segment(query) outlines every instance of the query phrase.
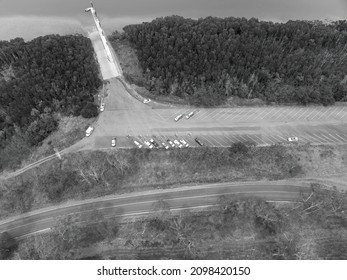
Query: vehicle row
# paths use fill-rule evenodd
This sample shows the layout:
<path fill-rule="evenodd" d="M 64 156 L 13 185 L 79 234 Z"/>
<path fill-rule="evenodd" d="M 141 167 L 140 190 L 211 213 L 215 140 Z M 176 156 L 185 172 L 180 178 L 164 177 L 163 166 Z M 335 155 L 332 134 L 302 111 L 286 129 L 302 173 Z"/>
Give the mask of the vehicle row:
<path fill-rule="evenodd" d="M 138 136 L 138 139 L 134 139 L 132 140 L 135 145 L 139 148 L 143 148 L 141 147 L 152 149 L 165 148 L 163 149 L 178 148 L 186 148 L 190 147 L 189 143 L 183 138 L 169 139 L 161 139 L 161 140 L 154 136 L 152 137 L 146 137 Z M 204 145 L 202 141 L 200 139 L 196 138 L 195 137 L 195 142 L 200 146 Z M 129 135 L 128 138 L 132 138 Z M 142 142 L 143 144 L 139 143 Z"/>
<path fill-rule="evenodd" d="M 179 114 L 179 115 L 174 118 L 174 119 L 176 122 L 180 120 L 182 117 L 183 119 L 184 114 Z M 187 119 L 191 118 L 194 114 L 194 111 L 189 112 L 191 113 L 186 114 L 185 118 Z"/>

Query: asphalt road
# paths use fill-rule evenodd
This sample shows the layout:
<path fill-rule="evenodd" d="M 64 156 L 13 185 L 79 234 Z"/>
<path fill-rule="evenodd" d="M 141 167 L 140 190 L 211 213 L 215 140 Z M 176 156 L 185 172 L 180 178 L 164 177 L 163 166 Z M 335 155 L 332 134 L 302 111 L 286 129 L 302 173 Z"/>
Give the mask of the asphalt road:
<path fill-rule="evenodd" d="M 276 181 L 277 182 L 233 183 L 225 183 L 195 186 L 190 186 L 174 189 L 166 190 L 162 190 L 101 198 L 87 200 L 49 208 L 45 208 L 7 219 L 0 222 L 0 232 L 6 231 L 16 238 L 22 238 L 37 233 L 49 230 L 56 222 L 59 217 L 75 214 L 81 214 L 81 222 L 92 210 L 99 210 L 105 217 L 130 217 L 150 214 L 154 209 L 156 202 L 160 201 L 164 201 L 171 211 L 175 211 L 185 209 L 202 209 L 206 207 L 218 205 L 218 202 L 221 195 L 233 194 L 239 196 L 255 196 L 260 197 L 269 201 L 296 201 L 300 199 L 300 192 L 304 192 L 308 191 L 307 184 L 301 183 L 295 183 L 287 181 Z"/>
<path fill-rule="evenodd" d="M 127 134 L 132 136 L 132 140 L 136 140 L 140 142 L 153 136 L 158 137 L 162 140 L 183 138 L 192 146 L 199 146 L 194 140 L 198 136 L 206 146 L 227 147 L 236 142 L 252 142 L 258 145 L 288 144 L 288 137 L 299 137 L 299 143 L 343 145 L 347 143 L 347 106 L 339 106 L 326 107 L 320 106 L 296 107 L 282 106 L 234 108 L 215 108 L 211 109 L 190 107 L 158 109 L 152 102 L 145 104 L 130 95 L 125 87 L 116 77 L 110 80 L 108 95 L 105 100 L 106 108 L 101 114 L 95 126 L 95 132 L 85 141 L 89 143 L 83 147 L 90 148 L 110 148 L 110 144 L 113 137 L 118 137 L 118 148 L 131 148 L 136 147 L 133 142 L 126 138 Z M 175 123 L 174 118 L 180 114 L 185 115 L 192 111 L 196 113 L 189 119 L 183 118 Z"/>

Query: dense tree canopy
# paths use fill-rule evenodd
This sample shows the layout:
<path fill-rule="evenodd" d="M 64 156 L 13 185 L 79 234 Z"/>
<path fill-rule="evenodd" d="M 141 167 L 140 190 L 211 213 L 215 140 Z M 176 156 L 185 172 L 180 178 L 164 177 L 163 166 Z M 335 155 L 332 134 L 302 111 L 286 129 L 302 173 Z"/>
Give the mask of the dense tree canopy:
<path fill-rule="evenodd" d="M 249 20 L 242 18 L 216 18 L 210 17 L 196 20 L 175 16 L 156 19 L 149 23 L 125 26 L 123 39 L 129 40 L 136 49 L 145 75 L 146 88 L 159 95 L 173 94 L 188 99 L 192 104 L 211 105 L 221 103 L 230 96 L 238 96 L 242 98 L 260 98 L 268 102 L 285 103 L 298 103 L 302 104 L 317 103 L 328 105 L 338 101 L 347 101 L 347 21 L 339 21 L 328 25 L 318 21 L 290 21 L 282 23 L 263 22 L 253 18 Z"/>
<path fill-rule="evenodd" d="M 26 43 L 22 38 L 17 38 L 10 41 L 0 41 L 0 150 L 8 143 L 17 128 L 28 136 L 28 143 L 35 145 L 39 143 L 52 131 L 56 128 L 57 122 L 53 116 L 57 112 L 67 115 L 80 115 L 82 110 L 87 106 L 88 110 L 94 112 L 92 106 L 97 107 L 93 104 L 95 91 L 101 86 L 101 81 L 98 76 L 98 68 L 94 58 L 92 45 L 89 39 L 81 35 L 70 35 L 64 36 L 51 35 L 36 38 Z"/>

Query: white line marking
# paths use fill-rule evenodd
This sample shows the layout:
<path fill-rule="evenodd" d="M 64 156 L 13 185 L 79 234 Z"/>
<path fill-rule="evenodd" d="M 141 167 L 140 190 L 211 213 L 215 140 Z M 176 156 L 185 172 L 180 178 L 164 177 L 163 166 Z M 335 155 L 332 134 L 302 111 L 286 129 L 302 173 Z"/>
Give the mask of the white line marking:
<path fill-rule="evenodd" d="M 239 117 L 240 116 L 239 112 L 242 112 L 243 109 L 238 109 L 240 108 L 236 109 L 236 110 L 232 112 L 235 114 L 228 115 L 225 119 L 224 117 L 223 121 L 228 120 L 226 121 L 230 122 L 235 118 Z M 230 118 L 231 116 L 231 120 Z"/>
<path fill-rule="evenodd" d="M 232 109 L 226 109 L 228 110 L 224 110 L 220 115 L 220 117 L 219 115 L 217 119 L 218 121 L 222 118 L 226 116 L 224 115 L 230 115 L 230 112 L 232 112 Z"/>
<path fill-rule="evenodd" d="M 277 119 L 278 121 L 279 115 L 280 117 L 283 113 L 284 110 L 285 112 L 285 108 L 277 108 L 278 111 L 274 113 L 275 114 L 271 117 L 272 121 L 276 120 Z"/>
<path fill-rule="evenodd" d="M 331 134 L 329 132 L 328 135 L 337 141 L 337 142 L 342 143 L 343 143 L 343 142 Z"/>
<path fill-rule="evenodd" d="M 316 113 L 312 118 L 311 116 L 311 120 L 314 120 L 316 118 L 314 117 L 320 116 L 323 112 L 325 108 L 323 107 L 322 107 L 318 109 L 318 113 L 317 111 Z"/>
<path fill-rule="evenodd" d="M 311 112 L 306 116 L 306 120 L 308 120 L 310 115 L 313 113 L 316 113 L 316 109 L 314 108 L 312 108 Z"/>
<path fill-rule="evenodd" d="M 330 114 L 327 114 L 329 115 L 325 118 L 328 119 L 329 119 L 332 114 L 337 110 L 337 106 L 335 109 L 330 112 Z"/>
<path fill-rule="evenodd" d="M 200 121 L 201 121 L 207 118 L 211 115 L 216 111 L 215 109 L 211 109 L 208 113 L 209 114 L 207 114 L 201 118 L 200 117 Z"/>
<path fill-rule="evenodd" d="M 335 133 L 335 137 L 341 139 L 342 139 L 343 143 L 346 143 L 346 140 L 342 138 L 342 137 Z"/>
<path fill-rule="evenodd" d="M 292 111 L 295 112 L 293 115 L 290 113 L 290 110 L 288 116 L 289 118 L 294 120 L 296 115 L 300 112 L 301 114 L 301 111 L 305 108 L 294 108 L 296 107 L 292 108 Z"/>
<path fill-rule="evenodd" d="M 305 113 L 306 115 L 306 113 L 308 110 L 308 108 L 306 108 L 302 111 L 304 112 L 301 112 L 297 117 L 296 115 L 298 121 L 299 120 L 300 120 Z"/>
<path fill-rule="evenodd" d="M 260 111 L 262 110 L 262 108 L 258 108 L 256 109 L 250 114 L 248 114 L 250 115 L 243 120 L 246 121 L 253 117 L 255 115 Z"/>
<path fill-rule="evenodd" d="M 320 143 L 324 143 L 322 144 L 326 143 L 326 139 L 323 138 L 313 133 L 312 134 L 315 138 L 325 141 Z"/>
<path fill-rule="evenodd" d="M 341 117 L 340 119 L 343 119 L 344 117 L 347 113 L 347 107 L 342 107 L 344 108 L 343 111 L 345 111 Z"/>
<path fill-rule="evenodd" d="M 271 108 L 269 111 L 265 110 L 265 114 L 263 116 L 259 116 L 259 119 L 264 119 L 265 117 L 266 116 L 272 113 L 274 109 L 275 108 Z"/>

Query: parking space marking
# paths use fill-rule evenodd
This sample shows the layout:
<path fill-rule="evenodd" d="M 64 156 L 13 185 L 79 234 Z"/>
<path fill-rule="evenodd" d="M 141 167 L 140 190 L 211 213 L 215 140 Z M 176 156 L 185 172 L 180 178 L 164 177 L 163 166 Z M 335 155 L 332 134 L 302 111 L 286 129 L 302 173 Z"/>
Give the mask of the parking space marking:
<path fill-rule="evenodd" d="M 305 118 L 307 121 L 309 118 L 309 117 L 312 113 L 316 113 L 316 109 L 314 107 L 313 109 L 312 107 L 311 112 L 309 112 L 309 113 Z"/>
<path fill-rule="evenodd" d="M 212 109 L 211 113 L 210 111 L 209 114 L 205 115 L 204 117 L 200 119 L 200 121 L 211 118 L 212 115 L 217 111 L 218 114 L 218 109 L 216 110 Z"/>
<path fill-rule="evenodd" d="M 269 109 L 271 110 L 264 110 L 264 114 L 260 114 L 260 115 L 258 119 L 264 119 L 266 115 L 271 114 L 274 109 L 274 108 Z"/>
<path fill-rule="evenodd" d="M 279 116 L 282 116 L 280 115 L 284 114 L 285 109 L 283 108 L 277 108 L 277 110 L 271 117 L 272 120 L 278 120 Z"/>
<path fill-rule="evenodd" d="M 284 142 L 282 138 L 281 140 L 281 137 L 277 135 L 272 135 L 272 139 L 273 138 L 279 143 L 280 143 Z"/>
<path fill-rule="evenodd" d="M 221 142 L 223 146 L 226 147 L 230 146 L 229 142 L 228 142 L 226 137 L 224 136 L 226 135 L 218 135 L 218 140 L 219 138 L 220 144 Z"/>
<path fill-rule="evenodd" d="M 262 138 L 257 135 L 254 135 L 252 136 L 259 139 L 257 140 L 261 142 L 258 144 L 266 144 L 266 142 L 264 142 Z"/>
<path fill-rule="evenodd" d="M 326 143 L 333 143 L 336 141 L 333 141 L 327 136 L 321 133 L 319 135 L 321 139 L 324 139 L 329 142 Z"/>
<path fill-rule="evenodd" d="M 338 109 L 341 109 L 337 111 L 339 112 L 336 112 L 334 117 L 332 118 L 336 119 L 340 119 L 339 114 L 340 116 L 340 113 L 344 111 L 341 107 L 338 107 Z"/>
<path fill-rule="evenodd" d="M 226 120 L 231 122 L 232 120 L 240 115 L 239 112 L 240 112 L 244 109 L 240 109 L 239 108 L 235 109 L 232 113 L 232 114 L 227 115 L 226 118 L 223 118 L 222 121 L 226 121 Z"/>
<path fill-rule="evenodd" d="M 270 138 L 272 138 L 271 135 L 267 135 L 265 136 L 267 140 L 267 141 L 271 143 L 272 144 L 277 144 L 278 143 L 275 139 L 275 141 L 272 139 Z"/>
<path fill-rule="evenodd" d="M 209 119 L 213 119 L 213 115 L 216 114 L 218 115 L 219 114 L 219 110 L 217 109 L 218 110 L 214 110 L 210 113 L 212 114 L 207 115 L 204 119 L 207 119 L 205 118 Z"/>
<path fill-rule="evenodd" d="M 303 112 L 296 116 L 296 119 L 299 120 L 306 114 L 309 109 L 310 108 L 304 108 Z"/>
<path fill-rule="evenodd" d="M 256 109 L 243 120 L 246 121 L 252 118 L 253 116 L 258 114 L 258 112 L 262 110 L 262 108 L 258 108 Z"/>
<path fill-rule="evenodd" d="M 328 116 L 326 118 L 326 119 L 330 119 L 329 118 L 338 108 L 337 107 L 333 110 L 332 111 L 329 115 L 328 113 Z"/>
<path fill-rule="evenodd" d="M 208 110 L 206 114 L 205 113 L 203 117 L 202 115 L 199 120 L 201 121 L 208 117 L 210 115 L 214 113 L 216 111 L 213 109 L 208 109 Z"/>
<path fill-rule="evenodd" d="M 219 135 L 218 139 L 221 144 L 225 147 L 231 146 L 230 145 L 223 135 Z"/>
<path fill-rule="evenodd" d="M 344 117 L 347 113 L 347 107 L 342 107 L 345 109 L 342 109 L 343 114 L 342 115 L 340 118 L 341 119 L 345 118 Z"/>
<path fill-rule="evenodd" d="M 215 146 L 215 145 L 208 136 L 209 135 L 204 135 L 203 138 L 209 143 L 210 143 L 211 146 Z"/>
<path fill-rule="evenodd" d="M 318 139 L 324 142 L 320 142 L 324 144 L 328 142 L 325 141 L 327 140 L 317 135 L 312 133 L 313 136 Z"/>
<path fill-rule="evenodd" d="M 203 110 L 202 111 L 202 112 L 196 115 L 196 120 L 200 120 L 199 121 L 203 118 L 208 114 L 209 114 L 211 109 L 205 109 Z"/>
<path fill-rule="evenodd" d="M 343 118 L 339 115 L 343 115 L 342 116 L 346 113 L 347 109 L 347 107 L 343 107 L 345 106 L 341 107 L 340 106 L 340 110 L 337 114 L 336 117 L 337 119 L 341 119 Z"/>
<path fill-rule="evenodd" d="M 241 142 L 246 142 L 250 141 L 243 136 L 245 135 L 238 135 L 238 137 L 240 137 L 243 141 Z"/>
<path fill-rule="evenodd" d="M 293 120 L 294 120 L 296 115 L 304 109 L 302 108 L 291 108 L 291 109 L 288 113 L 287 117 Z M 290 112 L 293 111 L 293 113 Z"/>
<path fill-rule="evenodd" d="M 221 111 L 222 110 L 217 110 L 216 109 L 215 114 L 213 114 L 209 117 L 215 121 L 217 121 L 217 120 L 219 117 L 224 111 L 223 110 Z"/>
<path fill-rule="evenodd" d="M 300 136 L 299 142 L 300 141 L 303 139 L 306 140 L 304 141 L 308 143 L 313 142 L 311 141 L 309 139 L 305 139 L 307 138 L 301 135 Z"/>
<path fill-rule="evenodd" d="M 305 137 L 309 139 L 314 139 L 309 141 L 312 143 L 315 143 L 324 144 L 324 142 L 322 142 L 315 138 L 318 138 L 316 137 L 311 135 L 307 133 L 306 132 Z"/>
<path fill-rule="evenodd" d="M 175 110 L 175 112 L 169 116 L 166 120 L 173 119 L 174 117 L 179 115 L 182 110 L 183 109 L 178 109 L 180 110 Z"/>
<path fill-rule="evenodd" d="M 263 115 L 261 119 L 263 120 L 264 119 L 272 118 L 274 114 L 277 114 L 278 110 L 278 108 L 273 108 L 266 113 L 268 114 Z"/>
<path fill-rule="evenodd" d="M 341 137 L 340 135 L 336 134 L 334 134 L 337 139 L 340 139 L 341 142 L 341 139 L 343 143 L 346 143 L 346 140 Z"/>
<path fill-rule="evenodd" d="M 318 113 L 317 111 L 316 113 L 312 118 L 311 116 L 311 120 L 314 120 L 318 115 L 318 117 L 322 115 L 324 110 L 326 109 L 323 107 L 322 107 L 318 109 Z"/>
<path fill-rule="evenodd" d="M 216 118 L 217 122 L 220 118 L 223 118 L 221 117 L 225 114 L 227 114 L 232 110 L 228 109 L 225 109 L 227 110 L 222 110 L 222 111 L 218 117 Z"/>
<path fill-rule="evenodd" d="M 328 133 L 328 135 L 337 141 L 337 142 L 342 143 L 343 143 L 341 140 L 332 135 L 333 134 Z"/>
<path fill-rule="evenodd" d="M 347 135 L 344 133 L 342 133 L 341 136 L 344 140 L 345 141 L 347 142 Z"/>
<path fill-rule="evenodd" d="M 331 108 L 325 108 L 324 107 L 325 111 L 318 119 L 315 120 L 321 120 L 322 118 L 327 119 L 327 113 L 328 115 L 330 110 L 331 112 Z"/>

